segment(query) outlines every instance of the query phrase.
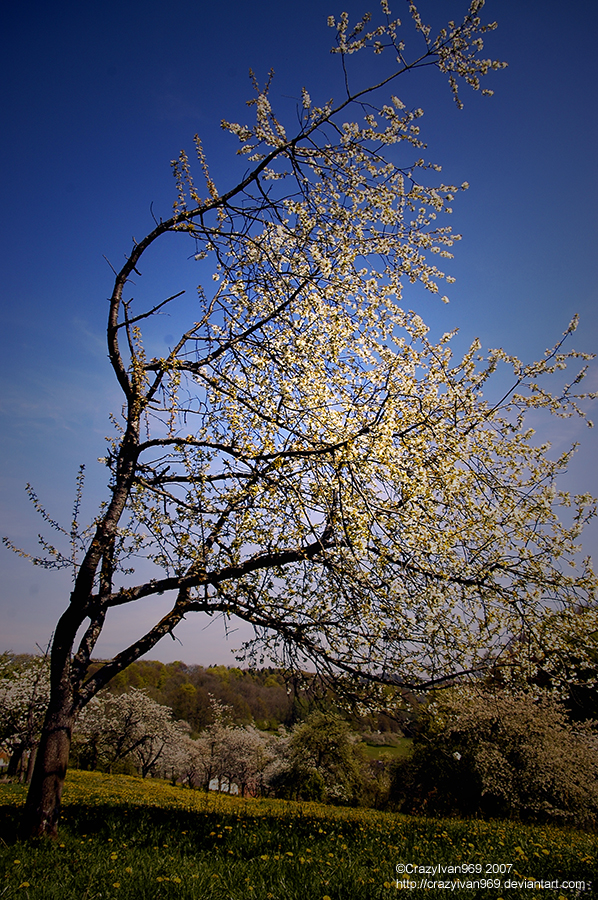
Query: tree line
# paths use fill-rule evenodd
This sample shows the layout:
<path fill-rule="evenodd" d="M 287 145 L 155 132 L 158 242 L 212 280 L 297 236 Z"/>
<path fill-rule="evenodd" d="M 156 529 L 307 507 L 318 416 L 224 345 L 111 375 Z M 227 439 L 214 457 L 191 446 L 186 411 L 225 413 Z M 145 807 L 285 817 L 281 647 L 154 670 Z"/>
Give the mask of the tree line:
<path fill-rule="evenodd" d="M 185 671 L 199 681 L 208 677 L 222 688 L 249 680 L 267 690 L 283 678 L 276 670 L 249 671 L 222 667 L 207 668 L 148 662 L 131 671 L 127 685 L 122 680 L 94 698 L 80 715 L 73 737 L 70 763 L 80 768 L 161 778 L 192 789 L 376 807 L 415 813 L 498 816 L 593 825 L 598 817 L 598 729 L 593 719 L 575 720 L 554 694 L 536 686 L 508 691 L 495 685 L 457 686 L 440 691 L 401 711 L 413 737 L 411 754 L 392 758 L 366 752 L 366 744 L 387 748 L 396 746 L 399 731 L 371 732 L 375 717 L 341 716 L 331 703 L 326 710 L 304 700 L 301 719 L 265 732 L 251 721 L 240 724 L 237 710 L 209 692 L 207 715 L 197 731 L 168 705 L 153 698 L 151 692 L 168 692 L 192 682 L 180 680 Z M 0 688 L 0 748 L 7 753 L 7 776 L 30 778 L 49 693 L 48 663 L 42 658 L 10 660 L 5 656 Z"/>
<path fill-rule="evenodd" d="M 280 725 L 291 726 L 317 708 L 337 708 L 341 702 L 341 679 L 331 680 L 315 673 L 285 670 L 271 666 L 260 668 L 241 668 L 234 666 L 214 665 L 207 667 L 186 664 L 180 661 L 165 664 L 157 661 L 139 660 L 113 678 L 107 689 L 112 693 L 120 693 L 132 687 L 145 690 L 154 700 L 171 708 L 176 718 L 186 720 L 196 733 L 212 721 L 212 697 L 229 707 L 231 720 L 237 725 L 254 724 L 261 730 L 276 730 Z M 396 731 L 400 729 L 395 702 L 390 716 L 382 706 L 374 713 L 364 713 L 356 724 L 357 730 Z M 389 697 L 396 696 L 396 691 L 388 690 Z"/>

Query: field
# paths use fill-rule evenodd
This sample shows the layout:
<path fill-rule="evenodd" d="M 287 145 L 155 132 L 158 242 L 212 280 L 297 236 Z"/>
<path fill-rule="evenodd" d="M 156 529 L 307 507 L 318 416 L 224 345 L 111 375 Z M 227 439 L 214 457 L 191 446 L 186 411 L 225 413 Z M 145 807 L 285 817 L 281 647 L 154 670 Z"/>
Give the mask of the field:
<path fill-rule="evenodd" d="M 596 836 L 564 829 L 520 826 L 515 823 L 426 819 L 362 810 L 265 800 L 245 800 L 213 794 L 208 796 L 163 782 L 72 771 L 67 781 L 59 840 L 20 844 L 15 838 L 16 825 L 26 792 L 20 785 L 0 785 L 0 897 L 44 900 L 153 900 L 159 898 L 194 900 L 380 900 L 405 892 L 410 898 L 459 897 L 490 897 L 503 900 L 593 897 L 598 894 L 590 885 L 598 866 Z M 396 875 L 398 864 L 457 866 L 457 873 Z M 506 880 L 559 880 L 559 888 L 506 887 Z M 461 881 L 454 889 L 415 886 L 421 881 Z M 562 887 L 564 880 L 586 884 Z"/>

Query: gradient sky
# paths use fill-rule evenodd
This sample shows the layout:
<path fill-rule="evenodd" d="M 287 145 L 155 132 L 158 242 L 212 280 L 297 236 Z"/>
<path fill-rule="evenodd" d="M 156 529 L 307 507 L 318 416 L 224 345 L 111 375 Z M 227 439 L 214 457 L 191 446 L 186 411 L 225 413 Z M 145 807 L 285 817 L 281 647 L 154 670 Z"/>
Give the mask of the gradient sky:
<path fill-rule="evenodd" d="M 181 0 L 176 5 L 153 0 L 91 3 L 35 1 L 6 7 L 2 58 L 2 254 L 0 384 L 2 533 L 34 553 L 41 522 L 28 502 L 23 486 L 30 481 L 51 516 L 69 527 L 77 467 L 85 462 L 88 476 L 84 507 L 90 518 L 105 493 L 106 470 L 95 461 L 103 452 L 109 412 L 120 408 L 120 398 L 106 356 L 104 328 L 112 275 L 104 256 L 119 267 L 132 242 L 152 229 L 150 207 L 165 219 L 170 213 L 175 192 L 168 162 L 200 132 L 219 189 L 229 187 L 239 170 L 234 141 L 220 132 L 219 119 L 248 120 L 243 102 L 250 97 L 249 67 L 264 81 L 271 66 L 277 72 L 270 95 L 273 104 L 291 110 L 304 84 L 316 102 L 340 95 L 338 58 L 328 54 L 334 36 L 325 19 L 347 9 L 353 18 L 377 5 L 373 2 L 259 0 L 221 4 Z M 444 182 L 470 182 L 470 190 L 456 200 L 452 226 L 464 236 L 447 271 L 456 277 L 448 306 L 415 293 L 411 301 L 437 334 L 458 326 L 457 351 L 479 336 L 485 348 L 501 346 L 529 361 L 557 341 L 575 312 L 582 318 L 573 345 L 586 352 L 598 351 L 596 104 L 595 42 L 598 36 L 598 4 L 593 0 L 488 0 L 483 17 L 500 25 L 488 38 L 484 55 L 509 61 L 508 70 L 491 75 L 492 99 L 464 91 L 465 109 L 459 113 L 442 78 L 433 71 L 393 89 L 411 106 L 423 106 L 422 137 L 428 144 L 426 158 L 442 165 Z M 69 575 L 35 568 L 2 548 L 0 559 L 0 651 L 31 652 L 47 644 L 55 622 L 68 601 Z M 166 638 L 149 656 L 198 664 L 230 663 L 247 629 L 225 636 L 223 622 L 194 619 L 176 630 L 182 644 Z M 542 426 L 557 453 L 578 439 L 582 445 L 563 483 L 569 490 L 597 492 L 598 433 L 571 419 Z M 153 622 L 162 602 L 159 598 L 138 611 L 121 610 L 98 647 L 98 655 L 111 656 Z M 421 17 L 437 25 L 465 14 L 467 0 L 420 0 Z M 162 299 L 198 275 L 161 266 L 159 258 L 150 274 Z M 583 550 L 598 556 L 598 526 L 591 524 Z M 390 0 L 391 7 L 410 29 L 406 0 Z M 598 364 L 587 379 L 588 389 L 598 389 Z M 172 341 L 168 319 L 163 320 L 164 346 Z"/>

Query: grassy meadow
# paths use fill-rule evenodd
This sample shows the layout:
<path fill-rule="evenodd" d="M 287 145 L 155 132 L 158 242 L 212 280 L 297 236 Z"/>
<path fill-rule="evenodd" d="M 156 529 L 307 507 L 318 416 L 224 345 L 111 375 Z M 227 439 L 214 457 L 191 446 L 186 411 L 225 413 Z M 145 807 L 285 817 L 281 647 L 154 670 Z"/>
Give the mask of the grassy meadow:
<path fill-rule="evenodd" d="M 376 760 L 389 761 L 396 759 L 405 759 L 411 755 L 413 746 L 413 739 L 404 737 L 395 739 L 393 744 L 384 745 L 376 744 L 370 744 L 365 741 L 359 744 L 360 750 L 364 753 L 367 758 Z"/>
<path fill-rule="evenodd" d="M 15 837 L 17 822 L 26 795 L 23 785 L 0 784 L 0 899 L 47 900 L 147 900 L 166 898 L 185 900 L 375 900 L 406 893 L 410 898 L 457 897 L 490 897 L 502 900 L 598 897 L 598 877 L 595 889 L 589 885 L 598 869 L 598 845 L 595 835 L 550 827 L 526 827 L 515 823 L 429 819 L 306 803 L 247 799 L 200 793 L 158 781 L 85 772 L 70 771 L 64 797 L 64 813 L 58 840 L 21 843 Z M 482 865 L 482 874 L 396 875 L 396 865 L 402 863 L 420 865 Z M 505 879 L 585 882 L 585 892 L 579 887 L 556 888 L 504 887 Z M 457 879 L 474 884 L 455 888 L 405 887 L 401 880 L 406 877 L 412 882 Z M 513 864 L 509 874 L 485 871 L 488 865 Z"/>

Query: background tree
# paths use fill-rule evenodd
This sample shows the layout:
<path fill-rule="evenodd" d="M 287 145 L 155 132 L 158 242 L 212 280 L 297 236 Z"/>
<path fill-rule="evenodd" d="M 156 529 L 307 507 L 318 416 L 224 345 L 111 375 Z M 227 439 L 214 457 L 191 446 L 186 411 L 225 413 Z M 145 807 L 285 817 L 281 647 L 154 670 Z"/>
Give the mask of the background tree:
<path fill-rule="evenodd" d="M 229 786 L 236 785 L 237 791 L 241 796 L 261 794 L 263 790 L 265 771 L 273 758 L 274 750 L 273 740 L 252 726 L 230 728 L 224 743 L 221 766 Z"/>
<path fill-rule="evenodd" d="M 362 790 L 364 759 L 358 748 L 356 738 L 350 734 L 348 723 L 336 714 L 317 711 L 309 716 L 305 722 L 297 724 L 279 749 L 278 764 L 272 770 L 269 785 L 275 795 L 298 800 L 312 800 L 338 802 L 356 802 Z"/>
<path fill-rule="evenodd" d="M 577 720 L 598 720 L 598 615 L 596 609 L 575 609 L 562 611 L 547 619 L 544 625 L 544 639 L 534 660 L 535 669 L 528 678 L 530 682 L 562 699 L 572 719 Z"/>
<path fill-rule="evenodd" d="M 174 213 L 135 245 L 116 277 L 108 314 L 108 354 L 125 402 L 105 459 L 111 474 L 110 495 L 89 531 L 79 531 L 77 501 L 71 530 L 62 529 L 31 496 L 47 523 L 71 542 L 69 554 L 44 541 L 38 565 L 72 566 L 74 579 L 69 605 L 57 624 L 51 652 L 51 698 L 25 815 L 29 834 L 55 833 L 73 724 L 79 711 L 122 669 L 148 651 L 190 612 L 239 616 L 253 625 L 266 650 L 293 666 L 306 657 L 330 672 L 359 673 L 360 682 L 394 680 L 418 689 L 483 667 L 524 624 L 533 646 L 547 607 L 592 602 L 596 582 L 588 562 L 572 568 L 582 525 L 593 510 L 591 498 L 579 497 L 567 526 L 558 521 L 556 507 L 572 501 L 556 491 L 555 478 L 567 467 L 569 453 L 554 462 L 523 427 L 528 410 L 545 409 L 564 416 L 580 410 L 574 384 L 551 394 L 541 379 L 562 369 L 573 352 L 563 352 L 562 341 L 540 361 L 527 365 L 497 349 L 480 361 L 476 342 L 461 362 L 452 362 L 448 334 L 433 344 L 420 317 L 402 308 L 403 282 L 418 282 L 435 295 L 443 275 L 434 261 L 450 256 L 455 237 L 441 220 L 460 188 L 442 183 L 422 157 L 418 108 L 409 110 L 391 88 L 401 75 L 433 65 L 447 76 L 458 104 L 461 80 L 478 90 L 481 76 L 503 64 L 483 58 L 482 0 L 473 0 L 463 23 L 451 22 L 434 38 L 410 1 L 415 41 L 408 51 L 384 0 L 381 25 L 330 20 L 346 82 L 342 98 L 315 103 L 304 88 L 291 133 L 273 113 L 266 86 L 254 82 L 254 125 L 223 122 L 248 162 L 246 173 L 236 185 L 221 192 L 211 178 L 199 139 L 195 148 L 206 189 L 196 189 L 185 152 L 173 165 L 178 190 Z M 212 288 L 200 289 L 190 320 L 166 357 L 143 346 L 141 327 L 180 295 L 133 304 L 129 286 L 148 250 L 166 234 L 186 237 Z M 111 609 L 172 591 L 172 607 L 153 628 L 90 675 L 90 657 Z M 349 77 L 349 56 L 372 51 L 380 69 L 372 81 Z M 135 584 L 127 561 L 142 555 L 162 571 Z M 500 386 L 485 401 L 481 393 L 500 366 Z"/>
<path fill-rule="evenodd" d="M 5 653 L 0 663 L 0 670 L 3 676 L 0 680 L 0 748 L 6 749 L 9 759 L 6 775 L 19 775 L 30 780 L 49 698 L 49 660 L 45 657 L 34 657 L 21 664 L 13 660 Z"/>
<path fill-rule="evenodd" d="M 191 788 L 205 787 L 205 760 L 200 743 L 184 734 L 176 743 L 170 745 L 168 754 L 162 757 L 158 770 L 159 775 L 164 778 L 170 779 L 173 784 L 187 785 Z"/>
<path fill-rule="evenodd" d="M 223 767 L 223 760 L 225 756 L 225 748 L 231 727 L 231 708 L 211 696 L 210 702 L 213 721 L 201 734 L 198 743 L 203 761 L 204 776 L 203 781 L 203 786 L 207 792 L 212 782 L 216 780 L 218 790 L 221 790 L 226 774 Z"/>
<path fill-rule="evenodd" d="M 78 720 L 76 738 L 80 761 L 91 769 L 102 768 L 112 771 L 115 765 L 129 759 L 144 778 L 154 771 L 163 755 L 167 755 L 170 748 L 176 745 L 189 729 L 186 723 L 174 722 L 171 709 L 155 702 L 144 691 L 133 688 L 128 692 L 118 695 L 103 694 L 95 697 L 85 708 Z"/>
<path fill-rule="evenodd" d="M 543 821 L 550 820 L 583 824 L 594 821 L 598 812 L 598 766 L 596 762 L 597 734 L 593 723 L 571 724 L 562 706 L 548 697 L 536 698 L 528 694 L 511 695 L 482 691 L 449 689 L 432 702 L 419 720 L 415 735 L 413 759 L 396 766 L 394 780 L 394 800 L 403 804 L 402 809 L 426 811 L 435 814 L 448 814 L 526 817 Z"/>

